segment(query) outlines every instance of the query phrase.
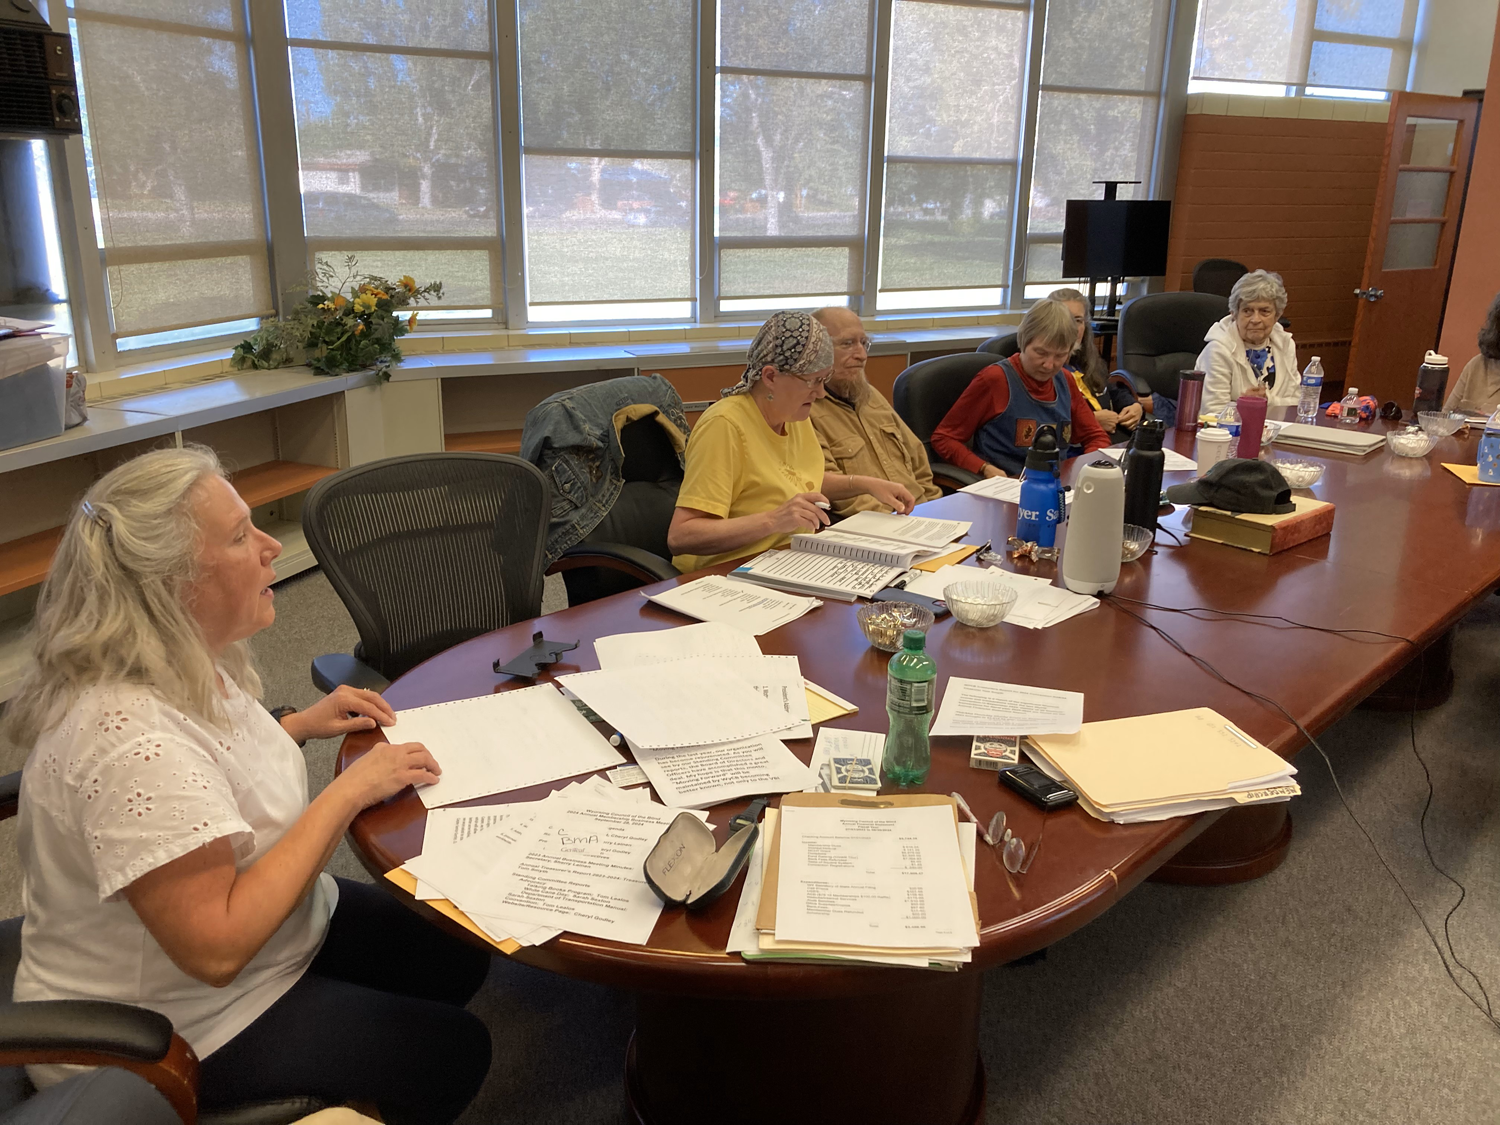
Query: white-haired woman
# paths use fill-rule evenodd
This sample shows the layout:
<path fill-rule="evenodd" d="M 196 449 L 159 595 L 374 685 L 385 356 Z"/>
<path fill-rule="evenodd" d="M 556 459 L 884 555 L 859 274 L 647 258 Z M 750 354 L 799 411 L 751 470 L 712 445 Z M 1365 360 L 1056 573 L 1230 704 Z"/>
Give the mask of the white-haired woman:
<path fill-rule="evenodd" d="M 826 396 L 826 385 L 833 372 L 834 348 L 825 328 L 808 312 L 786 311 L 774 313 L 756 334 L 740 381 L 704 412 L 694 427 L 687 446 L 684 479 L 667 535 L 675 566 L 684 573 L 786 544 L 795 532 L 813 531 L 829 523 L 828 502 L 868 494 L 888 508 L 908 514 L 915 503 L 906 486 L 878 478 L 826 472 L 821 444 L 809 419 L 813 403 Z"/>
<path fill-rule="evenodd" d="M 1279 274 L 1257 269 L 1242 276 L 1232 288 L 1228 301 L 1231 314 L 1212 325 L 1205 337 L 1206 345 L 1198 357 L 1197 368 L 1205 372 L 1201 412 L 1218 415 L 1233 400 L 1245 394 L 1267 396 L 1269 408 L 1295 406 L 1301 391 L 1294 339 L 1278 322 L 1287 305 L 1287 294 Z"/>
<path fill-rule="evenodd" d="M 380 743 L 310 801 L 299 742 L 389 724 L 395 715 L 377 693 L 344 688 L 278 723 L 256 700 L 261 687 L 245 641 L 275 619 L 271 584 L 281 544 L 257 528 L 210 450 L 192 447 L 144 453 L 98 480 L 69 520 L 38 602 L 33 671 L 7 709 L 4 734 L 13 745 L 30 747 L 21 785 L 18 841 L 27 907 L 14 999 L 105 999 L 145 1006 L 166 1015 L 201 1058 L 201 1108 L 300 1095 L 377 1104 L 387 1122 L 451 1122 L 478 1091 L 491 1059 L 486 1027 L 461 1007 L 484 981 L 489 956 L 433 928 L 374 887 L 331 878 L 321 871 L 356 813 L 412 784 L 434 781 L 440 768 L 422 745 Z M 33 1067 L 38 1085 L 58 1081 L 69 1068 Z"/>
<path fill-rule="evenodd" d="M 1018 353 L 978 372 L 932 434 L 932 446 L 946 462 L 985 477 L 1019 475 L 1039 426 L 1055 425 L 1061 450 L 1077 445 L 1086 454 L 1111 444 L 1069 367 L 1079 335 L 1072 310 L 1062 300 L 1044 299 L 1031 306 L 1017 330 Z"/>

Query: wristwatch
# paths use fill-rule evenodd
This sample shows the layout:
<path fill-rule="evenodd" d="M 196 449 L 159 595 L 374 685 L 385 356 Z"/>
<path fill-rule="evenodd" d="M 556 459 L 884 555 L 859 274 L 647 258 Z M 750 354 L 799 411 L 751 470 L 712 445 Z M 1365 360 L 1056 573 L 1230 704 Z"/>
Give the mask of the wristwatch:
<path fill-rule="evenodd" d="M 299 709 L 293 706 L 279 706 L 270 710 L 269 714 L 280 726 L 285 716 L 297 713 Z M 306 743 L 305 740 L 299 740 L 296 744 L 300 747 L 305 747 Z"/>

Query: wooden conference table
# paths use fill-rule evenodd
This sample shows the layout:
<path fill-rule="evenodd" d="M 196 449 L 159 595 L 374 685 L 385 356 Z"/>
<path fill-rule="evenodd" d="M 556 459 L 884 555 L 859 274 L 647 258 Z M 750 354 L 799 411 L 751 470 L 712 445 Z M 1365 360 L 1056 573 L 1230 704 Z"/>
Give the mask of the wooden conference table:
<path fill-rule="evenodd" d="M 867 967 L 748 963 L 724 952 L 739 886 L 699 914 L 667 909 L 644 948 L 570 934 L 514 954 L 523 963 L 636 992 L 639 1018 L 626 1063 L 627 1094 L 640 1122 L 893 1122 L 941 1125 L 982 1120 L 985 1082 L 978 1053 L 981 971 L 1045 947 L 1094 919 L 1153 872 L 1182 881 L 1219 882 L 1256 877 L 1278 864 L 1292 836 L 1286 805 L 1128 826 L 1100 823 L 1075 807 L 1049 814 L 1043 845 L 1027 875 L 1009 878 L 994 850 L 980 844 L 976 867 L 981 943 L 968 970 L 956 973 Z M 1445 438 L 1425 460 L 1316 454 L 1328 467 L 1314 494 L 1338 505 L 1332 535 L 1271 557 L 1193 539 L 1181 548 L 1159 533 L 1155 552 L 1123 567 L 1116 595 L 1162 605 L 1281 615 L 1303 624 L 1378 630 L 1415 643 L 1327 634 L 1282 624 L 1150 610 L 1129 604 L 1238 684 L 1275 699 L 1314 734 L 1328 727 L 1439 638 L 1500 581 L 1500 488 L 1465 486 L 1439 462 L 1475 462 L 1477 436 Z M 1100 607 L 1046 630 L 972 629 L 945 617 L 928 634 L 941 681 L 960 675 L 1083 691 L 1087 721 L 1202 706 L 1215 708 L 1286 758 L 1303 748 L 1301 736 L 1278 713 L 1217 681 L 1107 599 Z M 799 655 L 804 675 L 860 706 L 840 727 L 883 731 L 887 655 L 866 644 L 850 604 L 833 602 L 760 638 L 763 652 Z M 491 663 L 527 648 L 535 623 L 527 621 L 457 646 L 404 675 L 385 694 L 398 709 L 523 686 L 491 671 Z M 631 592 L 559 612 L 538 623 L 550 639 L 582 642 L 558 673 L 597 668 L 590 640 L 618 632 L 668 628 L 688 622 Z M 984 821 L 1001 807 L 1028 846 L 1039 837 L 1043 813 L 968 764 L 968 738 L 935 738 L 927 792 L 961 791 Z M 350 828 L 354 846 L 371 872 L 380 875 L 421 851 L 425 813 L 410 791 L 362 814 Z M 1016 506 L 957 493 L 922 506 L 921 514 L 973 520 L 970 541 L 1003 543 L 1014 527 Z M 339 768 L 358 757 L 377 736 L 363 733 L 345 740 Z M 549 786 L 491 797 L 493 803 L 539 799 Z M 712 811 L 720 842 L 739 801 Z M 413 908 L 458 933 L 453 923 L 403 895 Z M 1052 574 L 1052 564 L 1022 564 L 1033 573 Z M 789 743 L 806 760 L 812 742 Z M 1162 523 L 1180 530 L 1182 512 Z M 846 1079 L 835 1060 L 855 1065 Z M 1176 439 L 1191 457 L 1191 437 Z"/>

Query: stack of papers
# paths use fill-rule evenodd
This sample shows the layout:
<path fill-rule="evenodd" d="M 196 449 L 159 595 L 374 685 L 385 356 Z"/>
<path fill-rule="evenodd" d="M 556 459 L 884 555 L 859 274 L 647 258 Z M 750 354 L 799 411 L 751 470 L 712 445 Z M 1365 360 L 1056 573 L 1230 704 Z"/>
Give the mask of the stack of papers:
<path fill-rule="evenodd" d="M 1294 767 L 1208 707 L 1084 724 L 1075 734 L 1033 735 L 1028 740 L 1028 753 L 1042 770 L 1078 792 L 1080 805 L 1097 819 L 1125 823 L 1153 821 L 1229 807 L 1285 801 L 1300 793 Z"/>
<path fill-rule="evenodd" d="M 1163 448 L 1164 459 L 1163 472 L 1186 471 L 1196 471 L 1197 467 L 1196 461 L 1181 454 L 1171 448 Z M 1117 462 L 1122 462 L 1123 456 L 1128 451 L 1128 447 L 1122 446 L 1111 446 L 1098 451 Z"/>
<path fill-rule="evenodd" d="M 523 945 L 540 944 L 564 930 L 638 945 L 648 941 L 663 905 L 643 879 L 644 858 L 680 811 L 649 802 L 645 790 L 624 791 L 595 777 L 554 792 L 542 801 L 484 808 L 430 810 L 421 855 L 407 862 L 401 871 L 416 880 L 415 894 L 426 901 L 451 903 L 467 922 L 508 953 Z"/>
<path fill-rule="evenodd" d="M 930 732 L 933 736 L 954 735 L 1008 736 L 1076 733 L 1082 727 L 1083 693 L 951 676 L 946 685 L 939 710 Z"/>
<path fill-rule="evenodd" d="M 1022 481 L 1017 477 L 993 477 L 962 487 L 959 491 L 998 500 L 1018 505 Z"/>
<path fill-rule="evenodd" d="M 941 548 L 968 533 L 972 526 L 970 521 L 949 520 L 866 511 L 850 516 L 838 524 L 837 531 L 845 535 L 867 536 L 909 546 L 933 549 Z"/>
<path fill-rule="evenodd" d="M 728 624 L 753 636 L 762 635 L 800 617 L 823 604 L 819 599 L 780 592 L 731 577 L 708 576 L 647 597 L 649 601 L 701 621 Z"/>
<path fill-rule="evenodd" d="M 18 374 L 67 355 L 70 337 L 62 334 L 12 331 L 9 335 L 0 338 L 0 378 Z"/>
<path fill-rule="evenodd" d="M 979 580 L 997 581 L 1011 585 L 1017 590 L 1017 601 L 1005 618 L 1003 623 L 1034 629 L 1046 628 L 1099 607 L 1098 598 L 1068 591 L 1044 578 L 1007 571 L 997 567 L 945 566 L 938 571 L 911 579 L 904 588 L 908 591 L 941 600 L 946 586 L 962 581 Z"/>
<path fill-rule="evenodd" d="M 887 807 L 871 808 L 858 798 L 836 794 L 796 794 L 783 799 L 781 811 L 769 810 L 750 864 L 727 949 L 750 960 L 837 961 L 952 970 L 969 961 L 978 942 L 977 906 L 973 895 L 974 825 L 959 823 L 953 799 L 932 794 L 889 798 Z"/>

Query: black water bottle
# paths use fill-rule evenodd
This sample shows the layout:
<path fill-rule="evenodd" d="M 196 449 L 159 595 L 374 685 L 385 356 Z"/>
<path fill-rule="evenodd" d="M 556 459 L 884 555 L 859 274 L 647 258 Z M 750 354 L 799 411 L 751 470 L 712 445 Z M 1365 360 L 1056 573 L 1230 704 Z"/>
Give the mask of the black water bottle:
<path fill-rule="evenodd" d="M 1162 448 L 1165 425 L 1160 419 L 1147 418 L 1138 425 L 1123 459 L 1125 474 L 1124 522 L 1152 531 L 1156 530 L 1165 458 Z"/>

